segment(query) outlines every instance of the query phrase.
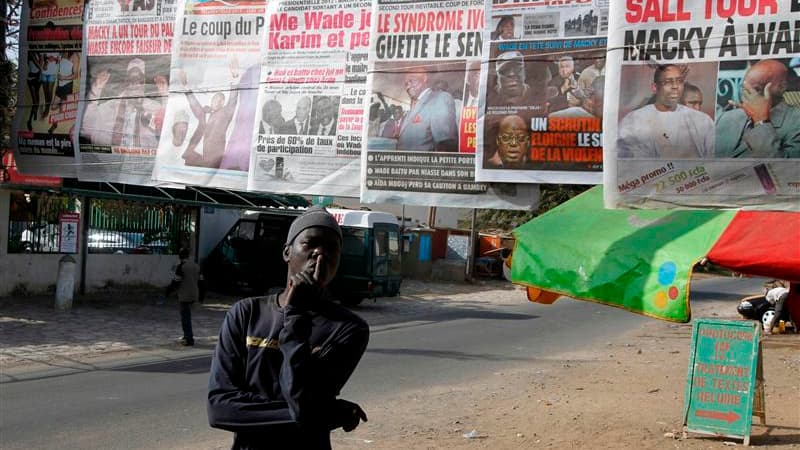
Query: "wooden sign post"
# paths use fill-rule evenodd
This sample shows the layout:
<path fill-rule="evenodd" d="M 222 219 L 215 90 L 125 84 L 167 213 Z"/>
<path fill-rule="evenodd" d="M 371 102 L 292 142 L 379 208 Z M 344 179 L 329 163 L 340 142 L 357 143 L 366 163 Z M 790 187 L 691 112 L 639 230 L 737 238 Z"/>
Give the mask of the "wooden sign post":
<path fill-rule="evenodd" d="M 689 365 L 685 397 L 684 424 L 686 431 L 691 432 L 743 439 L 744 446 L 749 444 L 752 415 L 760 417 L 762 425 L 766 424 L 762 360 L 760 346 L 758 323 L 751 321 L 728 321 L 709 319 L 701 319 L 694 322 L 692 338 L 692 352 Z"/>

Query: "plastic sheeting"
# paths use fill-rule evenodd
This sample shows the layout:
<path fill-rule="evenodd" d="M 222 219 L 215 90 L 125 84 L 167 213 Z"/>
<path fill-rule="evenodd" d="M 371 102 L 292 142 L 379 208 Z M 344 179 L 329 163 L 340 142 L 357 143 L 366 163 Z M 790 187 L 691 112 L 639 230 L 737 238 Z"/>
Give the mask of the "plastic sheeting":
<path fill-rule="evenodd" d="M 607 210 L 603 208 L 602 187 L 596 187 L 514 230 L 517 241 L 512 262 L 512 282 L 578 299 L 598 302 L 668 321 L 685 322 L 690 319 L 689 282 L 693 266 L 705 256 L 734 217 L 736 211 L 714 210 Z M 553 297 L 530 290 L 529 299 L 551 301 Z"/>
<path fill-rule="evenodd" d="M 784 212 L 739 211 L 708 253 L 708 259 L 715 264 L 745 274 L 762 276 L 800 282 L 800 213 Z"/>

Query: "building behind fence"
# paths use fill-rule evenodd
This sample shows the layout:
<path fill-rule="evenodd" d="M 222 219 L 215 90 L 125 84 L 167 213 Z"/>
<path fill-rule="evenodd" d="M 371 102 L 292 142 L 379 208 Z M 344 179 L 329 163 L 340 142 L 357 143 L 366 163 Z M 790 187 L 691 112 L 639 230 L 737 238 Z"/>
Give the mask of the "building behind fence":
<path fill-rule="evenodd" d="M 57 253 L 59 238 L 59 217 L 62 213 L 71 212 L 81 213 L 85 208 L 89 210 L 89 229 L 86 237 L 88 253 L 129 254 L 176 254 L 182 246 L 191 246 L 191 237 L 196 227 L 196 217 L 195 208 L 176 205 L 163 205 L 123 200 L 91 199 L 87 208 L 76 196 L 43 192 L 11 191 L 7 253 Z"/>

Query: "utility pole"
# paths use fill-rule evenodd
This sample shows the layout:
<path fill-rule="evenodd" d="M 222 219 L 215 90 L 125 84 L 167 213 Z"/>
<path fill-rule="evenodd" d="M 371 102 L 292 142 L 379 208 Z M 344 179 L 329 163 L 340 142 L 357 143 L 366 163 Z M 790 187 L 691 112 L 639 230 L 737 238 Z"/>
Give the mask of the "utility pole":
<path fill-rule="evenodd" d="M 469 283 L 474 281 L 476 251 L 476 247 L 478 247 L 477 213 L 477 209 L 473 208 L 471 218 L 471 231 L 469 241 L 465 278 Z"/>
<path fill-rule="evenodd" d="M 430 208 L 429 206 L 428 217 L 428 226 L 431 228 L 435 228 L 436 216 L 436 208 L 435 206 L 431 206 Z"/>

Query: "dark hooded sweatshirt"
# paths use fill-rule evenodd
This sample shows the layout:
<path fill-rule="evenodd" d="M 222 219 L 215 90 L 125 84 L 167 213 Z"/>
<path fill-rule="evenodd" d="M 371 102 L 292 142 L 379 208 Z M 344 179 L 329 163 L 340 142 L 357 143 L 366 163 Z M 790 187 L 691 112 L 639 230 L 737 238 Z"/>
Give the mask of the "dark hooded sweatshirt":
<path fill-rule="evenodd" d="M 233 449 L 330 449 L 330 430 L 341 426 L 341 419 L 336 416 L 335 399 L 357 365 L 368 344 L 369 328 L 365 321 L 352 312 L 330 301 L 319 302 L 313 312 L 292 307 L 279 308 L 276 295 L 243 299 L 230 308 L 222 325 L 211 368 L 207 408 L 210 426 L 234 432 Z"/>

